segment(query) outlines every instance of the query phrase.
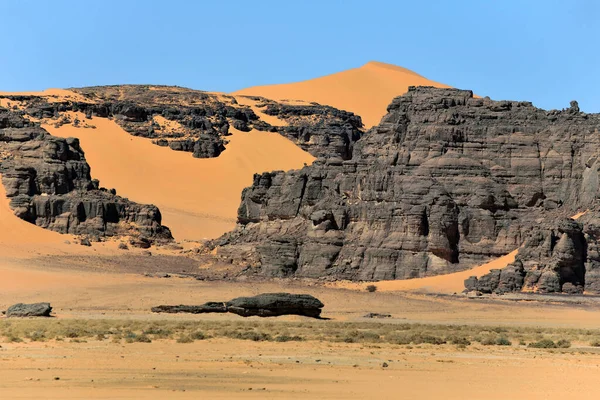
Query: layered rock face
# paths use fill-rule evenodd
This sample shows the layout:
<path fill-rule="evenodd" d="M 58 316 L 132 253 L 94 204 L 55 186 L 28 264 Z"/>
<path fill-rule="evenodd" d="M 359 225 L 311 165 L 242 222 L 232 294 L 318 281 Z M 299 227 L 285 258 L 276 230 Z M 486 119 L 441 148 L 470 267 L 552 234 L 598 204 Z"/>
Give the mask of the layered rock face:
<path fill-rule="evenodd" d="M 267 99 L 255 98 L 268 115 L 276 116 L 287 122 L 288 126 L 275 127 L 261 120 L 249 107 L 240 105 L 233 96 L 213 94 L 179 87 L 131 85 L 80 88 L 70 90 L 84 97 L 87 101 L 70 101 L 55 99 L 50 103 L 47 98 L 36 96 L 7 95 L 2 97 L 19 103 L 27 115 L 44 120 L 53 119 L 56 124 L 72 123 L 93 125 L 93 117 L 113 118 L 124 130 L 133 135 L 151 139 L 155 144 L 179 151 L 191 152 L 196 158 L 207 158 L 218 157 L 226 148 L 227 138 L 230 134 L 230 127 L 246 132 L 253 128 L 264 131 L 279 132 L 316 157 L 341 157 L 345 159 L 350 157 L 353 143 L 363 134 L 361 118 L 351 113 L 316 104 L 302 106 L 281 104 Z M 74 121 L 62 115 L 69 110 L 85 113 L 85 121 Z"/>
<path fill-rule="evenodd" d="M 500 294 L 523 291 L 528 292 L 580 294 L 584 292 L 592 294 L 600 294 L 600 211 L 596 209 L 587 212 L 578 222 L 566 218 L 540 224 L 529 235 L 518 252 L 514 262 L 505 268 L 493 270 L 480 278 L 471 277 L 465 281 L 466 290 Z"/>
<path fill-rule="evenodd" d="M 19 113 L 0 108 L 0 172 L 7 196 L 10 200 L 10 206 L 18 217 L 41 227 L 62 233 L 85 235 L 93 237 L 110 236 L 142 236 L 152 240 L 172 240 L 171 234 L 168 228 L 161 225 L 161 214 L 156 206 L 138 204 L 117 196 L 114 190 L 99 189 L 99 182 L 91 179 L 89 166 L 86 161 L 78 140 L 73 138 L 67 139 L 53 137 L 40 127 L 21 117 Z"/>
<path fill-rule="evenodd" d="M 269 125 L 255 124 L 255 128 L 278 132 L 291 140 L 300 147 L 316 157 L 326 158 L 331 157 L 338 157 L 346 160 L 351 158 L 354 144 L 362 135 L 362 129 L 363 125 L 360 117 L 348 112 L 317 104 L 305 105 L 297 105 L 283 104 L 263 98 L 254 97 L 252 98 L 261 102 L 257 105 L 262 108 L 264 113 L 271 116 L 275 116 L 287 122 L 288 126 L 273 127 Z"/>
<path fill-rule="evenodd" d="M 209 249 L 217 248 L 220 256 L 233 261 L 242 250 L 247 263 L 257 273 L 269 276 L 325 277 L 366 280 L 405 279 L 458 271 L 507 253 L 520 246 L 541 218 L 575 214 L 576 210 L 588 208 L 596 201 L 598 182 L 599 116 L 580 113 L 576 103 L 564 111 L 547 111 L 535 108 L 531 103 L 474 98 L 471 91 L 415 87 L 393 101 L 380 125 L 370 130 L 354 145 L 352 159 L 330 158 L 320 160 L 298 171 L 265 173 L 255 176 L 253 185 L 243 191 L 236 230 L 211 243 Z"/>

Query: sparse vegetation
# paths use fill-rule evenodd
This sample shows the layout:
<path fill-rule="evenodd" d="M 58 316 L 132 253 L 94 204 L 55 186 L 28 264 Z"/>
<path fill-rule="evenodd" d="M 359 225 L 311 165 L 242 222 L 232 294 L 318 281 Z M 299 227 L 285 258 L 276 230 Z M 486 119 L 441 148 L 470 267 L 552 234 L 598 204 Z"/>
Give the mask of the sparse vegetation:
<path fill-rule="evenodd" d="M 368 285 L 367 285 L 365 289 L 366 289 L 367 292 L 372 293 L 377 291 L 377 286 L 372 284 Z"/>
<path fill-rule="evenodd" d="M 159 321 L 129 320 L 107 320 L 5 319 L 0 321 L 0 342 L 14 342 L 67 341 L 78 342 L 107 340 L 113 343 L 150 343 L 156 340 L 171 340 L 178 343 L 191 343 L 197 341 L 224 338 L 239 340 L 280 342 L 315 341 L 364 344 L 373 346 L 386 343 L 407 348 L 451 345 L 462 350 L 470 346 L 510 346 L 514 343 L 536 349 L 567 349 L 575 342 L 600 347 L 597 330 L 560 329 L 548 329 L 525 327 L 495 327 L 471 325 L 447 325 L 404 323 L 314 321 L 291 322 L 274 320 L 188 321 L 163 320 Z"/>

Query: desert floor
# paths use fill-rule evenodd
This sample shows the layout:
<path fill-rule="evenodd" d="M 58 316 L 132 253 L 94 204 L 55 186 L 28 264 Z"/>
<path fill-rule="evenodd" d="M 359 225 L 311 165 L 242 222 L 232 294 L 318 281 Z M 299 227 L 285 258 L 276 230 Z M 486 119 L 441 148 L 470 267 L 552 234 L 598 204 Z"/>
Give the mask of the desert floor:
<path fill-rule="evenodd" d="M 596 398 L 598 394 L 597 376 L 600 372 L 600 351 L 587 340 L 575 341 L 570 349 L 532 349 L 514 342 L 509 346 L 484 346 L 476 342 L 465 348 L 449 344 L 400 345 L 387 343 L 346 343 L 342 341 L 262 342 L 217 337 L 188 343 L 178 343 L 172 339 L 161 339 L 146 343 L 89 339 L 80 341 L 76 339 L 12 342 L 0 336 L 0 397 L 8 399 L 44 399 L 265 398 L 437 398 L 533 399 Z M 16 302 L 50 301 L 57 317 L 50 321 L 66 324 L 75 320 L 112 320 L 206 322 L 248 324 L 269 329 L 287 324 L 312 323 L 320 329 L 342 329 L 340 325 L 374 321 L 362 317 L 367 312 L 389 313 L 393 317 L 375 321 L 384 324 L 445 324 L 502 326 L 514 329 L 540 327 L 541 334 L 555 329 L 586 330 L 585 336 L 600 338 L 600 307 L 595 298 L 567 303 L 560 301 L 517 301 L 486 298 L 471 299 L 460 296 L 441 296 L 411 292 L 367 292 L 299 282 L 207 282 L 184 278 L 151 278 L 136 274 L 52 267 L 46 258 L 4 259 L 0 271 L 0 310 Z M 196 304 L 211 300 L 227 300 L 236 296 L 276 291 L 312 293 L 326 304 L 323 315 L 331 320 L 318 321 L 301 317 L 282 317 L 274 319 L 244 318 L 229 314 L 183 315 L 151 314 L 150 307 L 161 304 Z M 11 319 L 1 318 L 0 327 L 16 323 Z"/>

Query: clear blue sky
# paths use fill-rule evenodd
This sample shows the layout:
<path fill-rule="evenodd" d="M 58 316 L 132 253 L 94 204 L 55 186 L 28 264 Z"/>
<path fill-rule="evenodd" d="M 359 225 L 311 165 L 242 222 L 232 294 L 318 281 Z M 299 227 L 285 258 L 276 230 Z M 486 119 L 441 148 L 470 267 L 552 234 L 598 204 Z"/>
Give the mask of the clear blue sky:
<path fill-rule="evenodd" d="M 472 0 L 466 1 L 300 0 L 213 0 L 121 0 L 85 1 L 0 0 L 0 90 L 38 90 L 50 87 L 70 87 L 130 83 L 172 84 L 199 89 L 227 92 L 253 85 L 298 81 L 359 66 L 372 59 L 404 66 L 432 79 L 497 99 L 529 100 L 544 108 L 564 108 L 573 99 L 578 100 L 582 110 L 600 113 L 600 2 L 596 0 Z"/>

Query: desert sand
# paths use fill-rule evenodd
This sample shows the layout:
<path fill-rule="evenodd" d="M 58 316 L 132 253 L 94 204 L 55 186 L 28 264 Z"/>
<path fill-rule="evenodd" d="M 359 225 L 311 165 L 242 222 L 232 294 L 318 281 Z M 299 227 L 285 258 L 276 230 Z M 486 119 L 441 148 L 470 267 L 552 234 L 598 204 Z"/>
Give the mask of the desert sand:
<path fill-rule="evenodd" d="M 461 399 L 466 397 L 492 399 L 535 399 L 596 398 L 596 376 L 600 371 L 600 354 L 585 344 L 574 351 L 552 352 L 513 345 L 505 348 L 476 345 L 461 350 L 453 346 L 338 343 L 313 341 L 281 343 L 217 338 L 189 343 L 176 343 L 172 340 L 156 340 L 151 343 L 114 343 L 108 340 L 73 340 L 0 344 L 0 394 L 7 399 L 50 399 L 261 398 L 316 398 L 333 399 L 356 398 L 432 398 Z M 336 321 L 361 321 L 365 312 L 386 312 L 394 315 L 389 324 L 422 323 L 466 324 L 584 328 L 600 329 L 600 309 L 596 306 L 526 303 L 390 293 L 371 293 L 294 285 L 285 282 L 253 283 L 199 282 L 187 279 L 153 279 L 120 274 L 102 274 L 78 271 L 63 271 L 63 275 L 51 272 L 61 280 L 51 280 L 45 288 L 35 286 L 14 291 L 0 290 L 0 309 L 15 301 L 52 301 L 58 319 L 103 319 L 200 321 L 206 320 L 250 322 L 271 326 L 289 321 L 324 324 L 331 322 L 284 316 L 275 320 L 246 319 L 233 315 L 159 315 L 149 313 L 149 306 L 165 303 L 196 303 L 270 291 L 308 292 L 316 296 L 326 304 L 324 315 Z M 549 382 L 565 382 L 558 386 Z"/>
<path fill-rule="evenodd" d="M 391 345 L 369 347 L 358 344 L 284 343 L 261 343 L 215 339 L 188 344 L 164 343 L 117 345 L 105 342 L 45 344 L 41 343 L 3 345 L 2 353 L 0 392 L 6 399 L 155 399 L 159 398 L 178 399 L 214 398 L 219 399 L 346 399 L 351 398 L 378 399 L 462 399 L 466 398 L 498 400 L 511 399 L 597 399 L 597 377 L 600 372 L 600 355 L 552 354 L 542 351 L 521 351 L 513 349 L 482 349 L 468 352 L 451 349 L 440 350 L 431 346 L 410 350 Z M 383 361 L 390 365 L 382 369 Z"/>
<path fill-rule="evenodd" d="M 97 129 L 74 127 L 66 124 L 56 129 L 53 125 L 43 125 L 54 136 L 79 138 L 87 160 L 92 169 L 92 176 L 100 180 L 102 186 L 116 189 L 118 194 L 137 202 L 154 204 L 159 207 L 163 216 L 163 223 L 169 227 L 177 240 L 200 240 L 217 237 L 235 227 L 242 189 L 251 185 L 254 174 L 266 171 L 296 169 L 313 162 L 313 157 L 279 134 L 259 131 L 241 132 L 231 128 L 232 134 L 224 152 L 218 158 L 206 159 L 195 159 L 190 153 L 174 151 L 154 144 L 148 139 L 131 136 L 112 120 L 100 118 L 85 121 Z M 84 121 L 84 115 L 79 115 L 80 120 Z"/>
<path fill-rule="evenodd" d="M 372 61 L 359 68 L 351 69 L 322 77 L 294 83 L 251 87 L 234 92 L 234 95 L 260 96 L 275 100 L 301 100 L 305 102 L 316 102 L 324 105 L 328 105 L 360 115 L 366 128 L 377 125 L 386 113 L 387 107 L 394 98 L 407 92 L 409 86 L 428 86 L 445 87 L 449 86 L 430 80 L 407 69 L 398 66 Z"/>

